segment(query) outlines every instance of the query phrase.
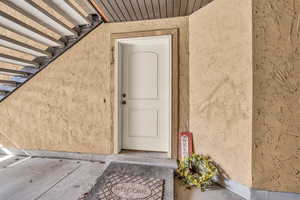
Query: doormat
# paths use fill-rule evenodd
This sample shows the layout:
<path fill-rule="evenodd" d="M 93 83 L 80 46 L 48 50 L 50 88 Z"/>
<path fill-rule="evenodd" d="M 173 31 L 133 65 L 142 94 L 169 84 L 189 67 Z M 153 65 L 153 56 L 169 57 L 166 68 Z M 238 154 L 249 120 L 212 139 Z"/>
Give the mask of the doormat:
<path fill-rule="evenodd" d="M 97 180 L 94 186 L 88 191 L 82 195 L 79 199 L 82 200 L 173 200 L 173 186 L 174 170 L 170 168 L 155 166 L 144 165 L 114 162 L 111 162 L 100 177 Z"/>
<path fill-rule="evenodd" d="M 158 200 L 162 200 L 163 194 L 163 187 L 164 181 L 160 179 L 136 176 L 124 175 L 113 174 L 107 178 L 107 181 L 104 187 L 97 196 L 102 200 Z"/>

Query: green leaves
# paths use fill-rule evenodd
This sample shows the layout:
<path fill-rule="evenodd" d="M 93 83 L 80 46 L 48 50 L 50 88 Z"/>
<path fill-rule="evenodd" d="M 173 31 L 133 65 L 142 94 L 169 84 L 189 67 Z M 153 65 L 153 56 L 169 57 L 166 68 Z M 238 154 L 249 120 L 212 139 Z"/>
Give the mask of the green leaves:
<path fill-rule="evenodd" d="M 207 156 L 196 154 L 191 155 L 193 156 L 188 157 L 181 161 L 179 161 L 179 166 L 177 170 L 176 171 L 176 176 L 180 179 L 182 183 L 188 187 L 196 187 L 201 189 L 201 191 L 205 191 L 207 188 L 213 184 L 213 178 L 219 175 L 219 172 L 213 161 Z"/>

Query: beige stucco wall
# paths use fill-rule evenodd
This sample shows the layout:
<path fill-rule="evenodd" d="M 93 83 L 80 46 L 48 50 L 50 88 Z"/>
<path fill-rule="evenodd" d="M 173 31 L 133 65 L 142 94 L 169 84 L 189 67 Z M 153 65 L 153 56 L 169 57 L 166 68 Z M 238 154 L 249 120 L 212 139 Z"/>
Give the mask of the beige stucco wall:
<path fill-rule="evenodd" d="M 300 118 L 299 103 L 300 70 L 298 66 L 300 62 L 298 49 L 299 43 L 299 24 L 300 2 L 279 0 L 278 1 L 266 0 L 239 1 L 235 0 L 215 0 L 214 2 L 191 16 L 189 22 L 190 44 L 190 130 L 194 132 L 196 152 L 207 153 L 221 166 L 231 179 L 254 188 L 274 191 L 291 192 L 300 192 Z"/>
<path fill-rule="evenodd" d="M 300 59 L 299 46 L 300 42 L 299 29 L 300 1 L 272 0 L 253 0 L 254 38 L 254 97 L 253 150 L 253 186 L 257 188 L 277 191 L 300 192 L 300 86 Z"/>
<path fill-rule="evenodd" d="M 30 149 L 39 149 L 61 151 L 96 153 L 111 154 L 113 149 L 112 118 L 112 113 L 111 96 L 112 96 L 110 75 L 112 70 L 110 66 L 111 59 L 110 38 L 111 33 L 114 33 L 179 28 L 180 62 L 180 79 L 179 83 L 180 87 L 180 130 L 188 130 L 189 105 L 188 96 L 189 96 L 188 83 L 188 18 L 184 17 L 177 18 L 124 23 L 104 24 L 99 27 L 60 57 L 52 63 L 44 70 L 6 99 L 0 105 L 0 131 L 6 135 L 16 144 L 21 148 Z M 0 144 L 11 147 L 16 146 L 0 135 Z"/>
<path fill-rule="evenodd" d="M 248 186 L 252 185 L 251 174 L 252 124 L 252 13 L 250 0 L 215 0 L 207 6 L 195 13 L 189 18 L 190 46 L 189 45 L 190 53 L 189 57 L 190 61 L 190 129 L 193 133 L 195 150 L 196 152 L 210 155 L 220 166 L 231 179 Z"/>

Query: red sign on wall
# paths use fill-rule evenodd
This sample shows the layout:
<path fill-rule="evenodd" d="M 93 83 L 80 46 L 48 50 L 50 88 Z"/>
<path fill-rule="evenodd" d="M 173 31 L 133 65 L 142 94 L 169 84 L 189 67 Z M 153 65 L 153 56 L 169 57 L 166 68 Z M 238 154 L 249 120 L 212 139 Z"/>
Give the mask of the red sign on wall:
<path fill-rule="evenodd" d="M 193 140 L 192 133 L 190 132 L 183 132 L 179 133 L 179 159 L 182 160 L 187 157 L 192 155 L 193 153 Z"/>

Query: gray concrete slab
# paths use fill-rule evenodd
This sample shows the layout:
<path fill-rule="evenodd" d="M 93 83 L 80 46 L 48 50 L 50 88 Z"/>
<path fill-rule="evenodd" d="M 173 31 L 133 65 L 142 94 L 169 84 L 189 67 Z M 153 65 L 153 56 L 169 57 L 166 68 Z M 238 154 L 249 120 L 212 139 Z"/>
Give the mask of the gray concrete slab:
<path fill-rule="evenodd" d="M 0 195 L 1 199 L 6 200 L 33 200 L 37 199 L 44 193 L 52 187 L 79 167 L 81 165 L 75 161 L 68 160 L 46 159 L 42 159 L 32 158 L 34 159 L 29 159 L 14 166 L 0 172 Z"/>
<path fill-rule="evenodd" d="M 105 168 L 105 164 L 98 162 L 94 162 L 74 160 L 35 158 L 30 158 L 21 162 L 22 159 L 18 160 L 16 165 L 0 170 L 0 200 L 54 200 L 58 199 L 63 200 L 78 200 L 82 193 L 88 192 L 95 184 L 98 177 L 99 179 Z M 10 157 L 14 160 L 19 157 Z M 5 157 L 1 155 L 0 159 Z M 5 159 L 7 162 L 9 159 Z"/>
<path fill-rule="evenodd" d="M 0 155 L 0 170 L 2 170 L 15 163 L 25 158 L 26 157 L 21 156 L 9 155 Z"/>
<path fill-rule="evenodd" d="M 168 196 L 165 200 L 173 199 L 172 195 L 174 191 L 172 171 L 175 166 L 174 160 L 164 159 L 157 157 L 157 155 L 138 153 L 133 155 L 124 153 L 126 154 L 105 156 L 107 163 L 93 162 L 81 159 L 91 159 L 86 154 L 83 158 L 80 154 L 75 154 L 81 160 L 74 160 L 68 157 L 67 159 L 53 158 L 30 158 L 8 168 L 4 168 L 0 169 L 0 200 L 77 200 L 83 194 L 91 190 L 99 180 L 105 168 L 111 161 L 123 163 L 121 168 L 114 167 L 109 171 L 113 172 L 115 171 L 132 172 L 139 175 L 138 164 L 151 165 L 146 167 L 149 173 L 153 173 L 160 177 L 167 176 L 168 181 L 166 186 Z M 204 193 L 196 189 L 188 190 L 176 183 L 175 186 L 175 200 L 245 200 L 225 189 L 208 191 Z M 14 159 L 20 157 L 11 157 L 8 159 L 2 159 L 9 163 L 14 161 Z M 0 161 L 3 157 L 8 155 L 0 155 Z M 52 156 L 56 157 L 58 155 L 54 154 Z M 5 166 L 4 161 L 1 165 Z M 162 171 L 169 171 L 166 173 Z M 162 164 L 164 167 L 160 167 Z M 21 156 L 20 158 L 25 158 Z"/>
<path fill-rule="evenodd" d="M 98 177 L 100 177 L 104 170 L 105 169 L 104 164 L 97 162 L 91 162 L 81 161 L 80 166 L 75 172 L 71 174 L 56 185 L 47 192 L 40 197 L 39 200 L 78 200 L 81 195 L 87 192 L 92 189 L 96 182 Z"/>

